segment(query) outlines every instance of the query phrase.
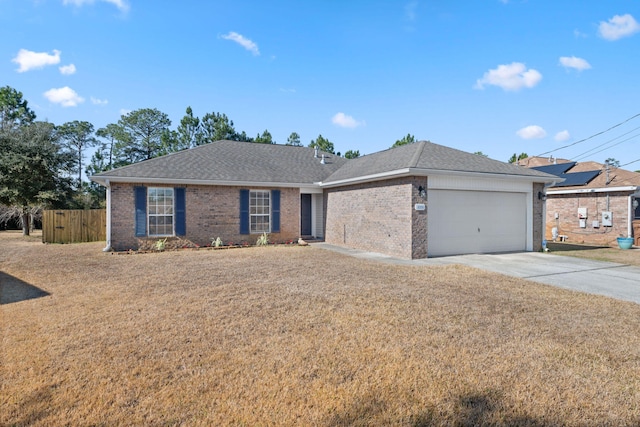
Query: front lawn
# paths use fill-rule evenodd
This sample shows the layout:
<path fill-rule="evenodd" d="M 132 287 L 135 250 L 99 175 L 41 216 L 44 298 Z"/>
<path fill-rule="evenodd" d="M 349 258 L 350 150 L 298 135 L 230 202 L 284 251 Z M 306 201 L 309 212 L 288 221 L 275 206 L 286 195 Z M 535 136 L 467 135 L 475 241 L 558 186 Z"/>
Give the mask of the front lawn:
<path fill-rule="evenodd" d="M 549 242 L 548 246 L 551 252 L 558 255 L 563 255 L 602 261 L 611 262 L 628 265 L 640 266 L 640 248 L 636 247 L 627 250 L 623 250 L 617 247 L 603 247 L 563 243 L 553 243 Z"/>
<path fill-rule="evenodd" d="M 147 425 L 302 425 L 306 426 L 389 425 L 423 426 L 440 425 L 571 425 L 640 425 L 640 305 L 563 290 L 461 266 L 394 266 L 348 257 L 316 248 L 287 246 L 216 251 L 192 250 L 136 255 L 102 254 L 103 243 L 48 245 L 0 231 L 0 329 L 0 425 Z"/>

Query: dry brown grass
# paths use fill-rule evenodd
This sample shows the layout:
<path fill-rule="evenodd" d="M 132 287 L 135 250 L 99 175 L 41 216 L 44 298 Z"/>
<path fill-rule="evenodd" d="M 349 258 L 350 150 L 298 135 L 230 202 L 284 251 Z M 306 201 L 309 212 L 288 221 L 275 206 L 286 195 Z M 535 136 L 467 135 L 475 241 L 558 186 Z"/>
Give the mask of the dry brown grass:
<path fill-rule="evenodd" d="M 312 247 L 278 247 L 207 251 L 185 251 L 138 255 L 111 255 L 100 253 L 103 244 L 45 245 L 8 233 L 0 233 L 0 277 L 3 295 L 15 299 L 15 291 L 39 289 L 49 295 L 1 304 L 0 425 L 259 425 L 405 425 L 409 426 L 462 425 L 638 425 L 640 421 L 640 305 L 558 289 L 461 266 L 418 267 L 392 266 L 351 258 Z"/>
<path fill-rule="evenodd" d="M 593 247 L 582 245 L 563 243 L 551 243 L 549 246 L 553 254 L 570 256 L 595 260 L 618 263 L 628 265 L 640 266 L 640 248 L 635 247 L 628 250 L 623 250 L 617 247 Z"/>

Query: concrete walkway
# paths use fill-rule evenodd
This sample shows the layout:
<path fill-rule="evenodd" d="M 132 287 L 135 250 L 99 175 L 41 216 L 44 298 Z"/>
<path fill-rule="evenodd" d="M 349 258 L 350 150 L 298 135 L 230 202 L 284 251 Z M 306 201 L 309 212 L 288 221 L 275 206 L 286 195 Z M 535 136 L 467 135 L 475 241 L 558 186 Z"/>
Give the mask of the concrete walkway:
<path fill-rule="evenodd" d="M 532 252 L 500 254 L 474 254 L 415 260 L 405 260 L 378 253 L 360 251 L 319 242 L 311 244 L 315 247 L 334 251 L 355 257 L 399 265 L 437 265 L 460 264 L 559 287 L 594 294 L 603 295 L 622 300 L 640 303 L 640 267 L 571 257 L 545 253 Z"/>

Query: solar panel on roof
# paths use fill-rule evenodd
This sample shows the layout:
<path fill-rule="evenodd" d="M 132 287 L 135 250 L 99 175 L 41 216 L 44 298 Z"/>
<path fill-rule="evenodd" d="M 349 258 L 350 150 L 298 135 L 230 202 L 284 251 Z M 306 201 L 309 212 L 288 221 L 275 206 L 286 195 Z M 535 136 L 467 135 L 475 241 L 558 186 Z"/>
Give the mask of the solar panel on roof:
<path fill-rule="evenodd" d="M 585 185 L 599 175 L 601 171 L 599 170 L 592 170 L 594 171 L 577 172 L 558 175 L 566 180 L 553 186 L 555 187 L 561 187 L 574 186 Z"/>
<path fill-rule="evenodd" d="M 574 166 L 577 162 L 569 162 L 567 163 L 556 164 L 534 167 L 530 168 L 532 169 L 558 176 L 565 173 Z"/>

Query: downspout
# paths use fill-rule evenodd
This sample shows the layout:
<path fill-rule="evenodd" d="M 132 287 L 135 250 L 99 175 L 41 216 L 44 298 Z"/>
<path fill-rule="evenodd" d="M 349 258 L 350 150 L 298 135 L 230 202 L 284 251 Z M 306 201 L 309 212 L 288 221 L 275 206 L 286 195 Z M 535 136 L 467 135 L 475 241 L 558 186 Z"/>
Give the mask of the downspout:
<path fill-rule="evenodd" d="M 105 180 L 106 194 L 106 246 L 103 250 L 103 252 L 108 252 L 112 251 L 111 242 L 111 188 L 109 180 Z"/>

